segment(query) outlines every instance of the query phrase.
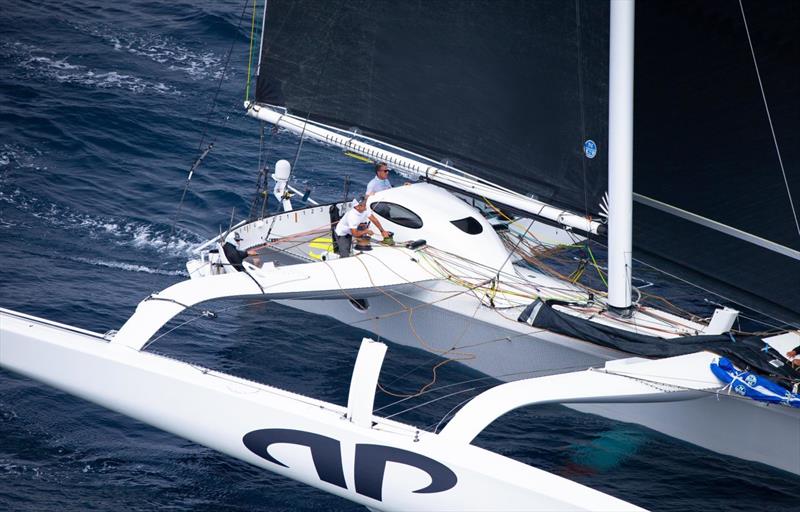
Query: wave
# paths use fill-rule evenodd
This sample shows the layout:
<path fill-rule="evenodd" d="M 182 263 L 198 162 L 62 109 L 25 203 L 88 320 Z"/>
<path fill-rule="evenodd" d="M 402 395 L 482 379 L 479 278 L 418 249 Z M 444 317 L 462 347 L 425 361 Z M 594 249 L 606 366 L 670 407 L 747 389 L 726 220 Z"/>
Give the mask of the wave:
<path fill-rule="evenodd" d="M 68 257 L 67 259 L 81 263 L 132 272 L 172 276 L 190 277 L 187 272 L 180 270 L 166 270 L 159 268 L 153 268 L 142 265 L 132 264 L 115 261 L 110 261 L 99 259 L 94 259 L 75 257 Z"/>
<path fill-rule="evenodd" d="M 148 93 L 180 95 L 180 91 L 174 87 L 161 82 L 152 81 L 129 74 L 124 74 L 117 71 L 108 71 L 93 69 L 89 67 L 68 62 L 69 56 L 60 57 L 33 46 L 18 42 L 0 44 L 0 59 L 13 62 L 26 80 L 51 80 L 63 84 L 74 84 L 99 89 L 122 89 L 139 94 Z"/>
<path fill-rule="evenodd" d="M 0 148 L 0 172 L 4 172 L 11 168 L 27 168 L 37 170 L 46 170 L 46 167 L 40 167 L 37 163 L 37 159 L 43 155 L 42 151 L 36 147 L 30 150 L 16 144 L 3 144 Z M 0 175 L 4 179 L 5 175 Z"/>
<path fill-rule="evenodd" d="M 168 70 L 183 72 L 191 78 L 197 80 L 212 78 L 218 79 L 222 76 L 223 70 L 222 59 L 210 50 L 193 50 L 177 42 L 174 38 L 154 33 L 141 33 L 121 31 L 117 28 L 112 26 L 96 26 L 87 28 L 89 33 L 112 45 L 116 51 L 124 51 L 166 66 Z"/>
<path fill-rule="evenodd" d="M 184 257 L 192 255 L 192 249 L 204 240 L 196 234 L 180 229 L 174 231 L 168 226 L 128 220 L 115 217 L 89 214 L 74 211 L 69 207 L 30 196 L 17 187 L 6 191 L 6 182 L 0 182 L 0 202 L 8 203 L 25 214 L 40 220 L 51 228 L 66 231 L 78 231 L 80 236 L 111 243 L 118 246 L 143 250 L 150 250 L 165 255 L 177 257 Z"/>

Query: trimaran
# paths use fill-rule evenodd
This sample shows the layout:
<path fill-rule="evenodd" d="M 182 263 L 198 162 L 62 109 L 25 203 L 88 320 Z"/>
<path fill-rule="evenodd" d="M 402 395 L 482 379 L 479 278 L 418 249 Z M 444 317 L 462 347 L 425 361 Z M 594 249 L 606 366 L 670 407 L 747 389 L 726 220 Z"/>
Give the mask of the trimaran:
<path fill-rule="evenodd" d="M 415 183 L 370 195 L 367 206 L 394 235 L 391 245 L 376 240 L 347 258 L 335 252 L 331 227 L 351 206 L 349 199 L 331 204 L 292 205 L 289 162 L 276 162 L 274 192 L 284 211 L 269 215 L 255 214 L 199 247 L 187 267 L 191 277 L 147 298 L 118 332 L 102 335 L 8 310 L 0 310 L 0 365 L 212 448 L 378 510 L 555 509 L 632 510 L 637 506 L 469 444 L 493 420 L 516 408 L 543 403 L 563 403 L 579 410 L 642 425 L 709 449 L 800 474 L 800 397 L 790 389 L 800 378 L 785 354 L 800 344 L 800 332 L 788 330 L 766 336 L 731 335 L 738 311 L 719 307 L 708 321 L 689 319 L 633 301 L 631 269 L 634 2 L 612 0 L 610 16 L 609 114 L 607 223 L 551 205 L 380 140 L 290 113 L 285 104 L 271 104 L 258 95 L 244 106 L 251 117 L 375 162 L 382 161 Z M 361 342 L 346 408 L 155 355 L 145 350 L 158 331 L 175 316 L 213 298 L 260 297 L 357 325 L 396 343 L 419 347 L 506 381 L 470 400 L 436 433 L 373 415 L 373 401 L 386 345 L 366 338 Z M 608 234 L 608 294 L 599 292 L 537 264 L 541 240 L 568 243 Z M 258 70 L 259 90 L 271 90 L 266 81 L 268 47 L 263 47 Z"/>

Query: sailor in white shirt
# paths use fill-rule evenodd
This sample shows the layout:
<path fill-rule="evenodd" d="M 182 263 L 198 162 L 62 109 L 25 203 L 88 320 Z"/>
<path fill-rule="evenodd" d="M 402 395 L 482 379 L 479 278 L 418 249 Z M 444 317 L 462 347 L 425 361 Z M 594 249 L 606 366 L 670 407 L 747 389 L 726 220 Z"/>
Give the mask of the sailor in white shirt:
<path fill-rule="evenodd" d="M 369 227 L 369 221 L 373 222 L 384 238 L 390 235 L 384 230 L 378 219 L 367 210 L 366 197 L 356 198 L 353 206 L 340 220 L 337 224 L 335 230 L 337 247 L 340 258 L 349 257 L 351 249 L 353 237 L 359 238 L 372 236 L 374 233 Z"/>
<path fill-rule="evenodd" d="M 392 188 L 392 186 L 388 178 L 389 174 L 388 166 L 385 163 L 381 162 L 376 165 L 375 171 L 376 175 L 367 185 L 366 195 L 369 196 L 378 192 Z"/>

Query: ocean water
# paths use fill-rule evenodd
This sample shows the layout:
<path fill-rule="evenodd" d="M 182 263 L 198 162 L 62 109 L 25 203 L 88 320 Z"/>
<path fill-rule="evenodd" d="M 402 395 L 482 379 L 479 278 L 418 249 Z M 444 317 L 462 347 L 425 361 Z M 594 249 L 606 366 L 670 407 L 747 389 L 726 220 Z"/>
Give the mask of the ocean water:
<path fill-rule="evenodd" d="M 4 2 L 0 9 L 0 306 L 101 332 L 120 327 L 143 297 L 186 277 L 183 264 L 191 248 L 247 214 L 255 185 L 259 143 L 258 124 L 242 115 L 249 21 L 240 24 L 241 2 L 51 2 Z M 0 370 L 0 511 L 154 510 L 199 511 L 287 510 L 355 510 L 361 507 L 207 449 L 9 372 Z M 477 444 L 524 462 L 560 474 L 653 510 L 800 510 L 799 478 L 764 466 L 724 457 L 635 426 L 621 425 L 554 405 L 509 414 L 483 434 Z M 270 303 L 252 300 L 218 303 L 219 319 L 189 324 L 158 341 L 152 350 L 341 404 L 345 403 L 355 351 L 365 331 Z M 340 197 L 344 174 L 360 187 L 371 177 L 369 167 L 319 144 L 305 143 L 294 174 L 301 188 L 308 183 L 317 199 L 329 200 Z M 381 382 L 396 393 L 411 392 L 429 381 L 436 359 L 419 350 L 391 345 Z M 386 410 L 394 413 L 449 392 L 487 383 L 468 369 L 449 363 L 438 370 L 438 386 L 452 386 Z M 460 394 L 399 415 L 398 419 L 429 428 L 464 398 Z M 288 134 L 267 132 L 267 160 L 294 159 L 299 139 Z M 202 142 L 215 141 L 215 148 L 192 180 L 179 215 L 175 216 L 189 169 Z M 706 308 L 696 292 L 673 283 L 658 290 Z M 214 110 L 209 113 L 220 78 L 221 88 Z M 381 406 L 396 400 L 389 396 L 378 396 Z"/>

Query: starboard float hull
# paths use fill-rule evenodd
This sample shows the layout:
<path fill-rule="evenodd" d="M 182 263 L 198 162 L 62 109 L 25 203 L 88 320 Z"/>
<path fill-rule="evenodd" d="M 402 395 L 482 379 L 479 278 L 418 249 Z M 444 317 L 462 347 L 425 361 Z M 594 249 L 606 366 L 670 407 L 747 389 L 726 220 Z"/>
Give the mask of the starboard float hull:
<path fill-rule="evenodd" d="M 346 408 L 108 342 L 101 335 L 0 309 L 0 367 L 26 375 L 67 392 L 260 467 L 273 471 L 377 510 L 642 510 L 635 506 L 576 483 L 468 444 L 451 442 L 435 434 L 417 431 L 413 427 L 375 417 L 373 427 L 362 427 L 345 419 Z"/>
<path fill-rule="evenodd" d="M 661 404 L 582 404 L 568 406 L 579 411 L 602 416 L 613 420 L 638 424 L 670 436 L 722 454 L 769 465 L 800 476 L 800 409 L 766 404 L 724 393 L 689 402 L 673 402 Z"/>

